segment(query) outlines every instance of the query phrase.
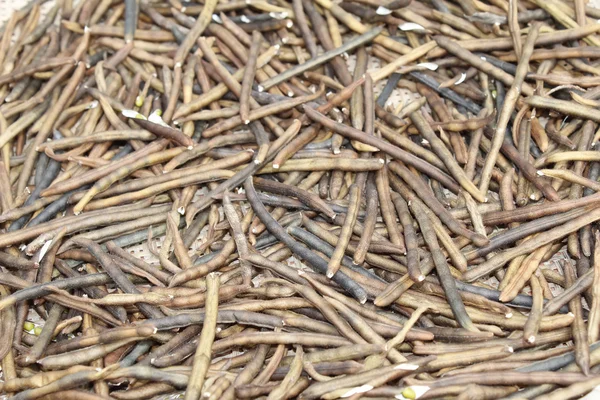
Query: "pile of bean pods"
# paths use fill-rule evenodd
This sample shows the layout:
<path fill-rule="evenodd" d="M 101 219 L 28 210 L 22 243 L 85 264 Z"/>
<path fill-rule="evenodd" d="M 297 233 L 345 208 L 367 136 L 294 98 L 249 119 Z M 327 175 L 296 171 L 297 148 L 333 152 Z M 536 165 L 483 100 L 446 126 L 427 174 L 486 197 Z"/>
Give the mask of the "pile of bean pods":
<path fill-rule="evenodd" d="M 50 5 L 41 0 L 11 16 L 0 39 L 0 393 L 15 399 L 133 400 L 178 395 L 187 400 L 376 398 L 383 399 L 571 399 L 586 395 L 600 384 L 600 148 L 596 148 L 600 135 L 600 12 L 580 0 L 198 0 L 194 2 L 137 0 L 58 0 Z M 143 258 L 130 247 L 144 245 L 153 256 Z M 562 253 L 560 270 L 544 266 Z"/>

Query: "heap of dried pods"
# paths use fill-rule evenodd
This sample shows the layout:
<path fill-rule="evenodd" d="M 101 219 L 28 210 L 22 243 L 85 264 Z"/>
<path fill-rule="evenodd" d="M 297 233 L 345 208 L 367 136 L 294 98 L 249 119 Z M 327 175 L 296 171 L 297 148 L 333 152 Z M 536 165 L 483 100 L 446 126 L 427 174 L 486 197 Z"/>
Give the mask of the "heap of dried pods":
<path fill-rule="evenodd" d="M 584 395 L 600 384 L 600 234 L 594 223 L 600 219 L 600 129 L 600 12 L 580 0 L 343 0 L 206 0 L 195 3 L 124 0 L 59 0 L 42 16 L 42 0 L 10 17 L 0 41 L 0 325 L 1 393 L 16 399 L 133 400 L 182 393 L 186 400 L 268 398 L 570 399 Z M 561 273 L 543 266 L 558 253 L 567 254 Z M 130 246 L 147 245 L 153 259 L 136 257 Z M 401 91 L 409 101 L 391 104 Z"/>

